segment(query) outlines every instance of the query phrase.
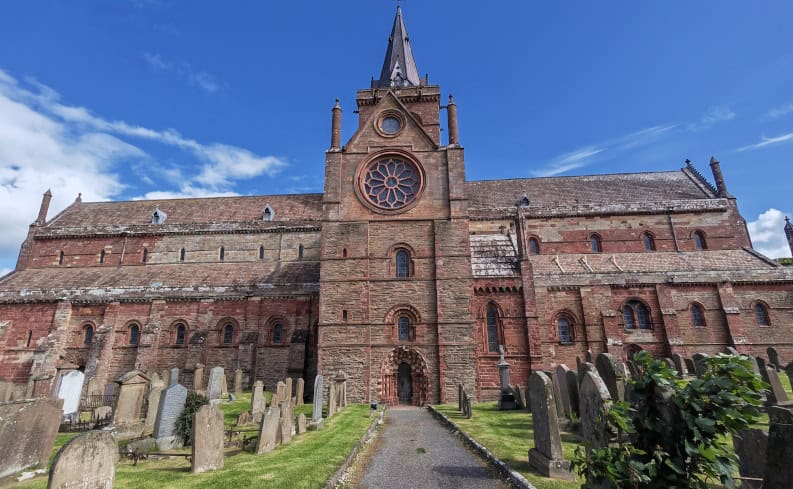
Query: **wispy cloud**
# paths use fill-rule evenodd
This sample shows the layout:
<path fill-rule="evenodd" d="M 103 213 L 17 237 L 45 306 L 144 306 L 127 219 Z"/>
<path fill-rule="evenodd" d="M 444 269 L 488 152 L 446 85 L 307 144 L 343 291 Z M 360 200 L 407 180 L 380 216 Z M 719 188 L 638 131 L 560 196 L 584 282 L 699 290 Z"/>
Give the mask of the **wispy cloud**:
<path fill-rule="evenodd" d="M 222 86 L 215 76 L 205 71 L 195 70 L 187 61 L 175 61 L 167 59 L 158 53 L 143 52 L 142 57 L 147 65 L 153 69 L 160 71 L 166 71 L 174 73 L 180 77 L 184 78 L 190 85 L 198 88 L 207 93 L 214 93 L 220 90 Z"/>
<path fill-rule="evenodd" d="M 783 143 L 793 141 L 793 132 L 774 137 L 761 137 L 761 142 L 745 146 L 738 149 L 739 152 L 761 149 L 769 146 Z"/>
<path fill-rule="evenodd" d="M 687 124 L 687 128 L 691 131 L 695 132 L 707 129 L 718 123 L 729 121 L 735 119 L 736 113 L 726 106 L 717 106 L 709 108 L 703 116 L 699 120 Z"/>
<path fill-rule="evenodd" d="M 775 208 L 771 208 L 759 215 L 757 219 L 748 223 L 748 227 L 754 248 L 758 251 L 771 258 L 789 257 L 791 256 L 784 232 L 784 221 L 785 213 Z"/>
<path fill-rule="evenodd" d="M 785 104 L 769 109 L 767 113 L 762 118 L 767 120 L 779 118 L 787 115 L 793 113 L 793 101 L 792 101 Z"/>

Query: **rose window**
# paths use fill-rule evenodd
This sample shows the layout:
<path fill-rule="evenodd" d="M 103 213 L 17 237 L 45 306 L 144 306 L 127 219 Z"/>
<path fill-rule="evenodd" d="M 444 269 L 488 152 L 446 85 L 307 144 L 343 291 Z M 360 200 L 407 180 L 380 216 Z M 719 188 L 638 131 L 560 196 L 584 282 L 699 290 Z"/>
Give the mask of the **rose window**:
<path fill-rule="evenodd" d="M 370 202 L 378 207 L 389 210 L 401 209 L 414 201 L 419 192 L 421 184 L 419 172 L 413 163 L 402 158 L 390 156 L 380 159 L 370 164 L 363 177 L 363 186 L 364 192 Z"/>

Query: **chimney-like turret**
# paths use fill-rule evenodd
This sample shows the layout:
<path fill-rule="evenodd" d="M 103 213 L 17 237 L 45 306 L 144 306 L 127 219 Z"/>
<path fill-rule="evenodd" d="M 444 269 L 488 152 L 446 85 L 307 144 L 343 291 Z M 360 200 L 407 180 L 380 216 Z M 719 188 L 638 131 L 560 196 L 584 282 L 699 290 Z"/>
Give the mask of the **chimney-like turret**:
<path fill-rule="evenodd" d="M 331 150 L 340 150 L 341 132 L 341 119 L 342 111 L 339 102 L 338 97 L 332 110 L 332 125 Z"/>
<path fill-rule="evenodd" d="M 786 224 L 784 228 L 787 240 L 792 256 L 793 256 L 793 225 L 791 225 L 789 217 L 785 217 Z"/>
<path fill-rule="evenodd" d="M 40 225 L 44 225 L 46 222 L 46 218 L 51 200 L 52 198 L 52 194 L 49 188 L 43 195 L 41 206 L 39 211 L 38 216 L 34 224 Z"/>
<path fill-rule="evenodd" d="M 715 156 L 712 156 L 710 160 L 710 164 L 718 193 L 718 197 L 732 198 L 727 189 L 720 165 L 720 163 Z"/>
<path fill-rule="evenodd" d="M 457 119 L 457 109 L 452 94 L 449 97 L 449 102 L 447 106 L 448 125 L 449 137 L 449 146 L 458 146 L 459 144 L 458 122 Z"/>

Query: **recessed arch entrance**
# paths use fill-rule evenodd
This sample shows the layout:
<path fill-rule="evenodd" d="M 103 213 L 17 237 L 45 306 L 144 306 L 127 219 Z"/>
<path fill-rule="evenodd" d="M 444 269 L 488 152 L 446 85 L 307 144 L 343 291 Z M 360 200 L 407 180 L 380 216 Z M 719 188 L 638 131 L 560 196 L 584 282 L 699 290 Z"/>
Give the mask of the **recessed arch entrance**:
<path fill-rule="evenodd" d="M 426 361 L 418 351 L 405 347 L 398 347 L 388 353 L 381 367 L 381 377 L 380 388 L 378 397 L 380 402 L 391 405 L 401 404 L 406 405 L 420 406 L 428 401 L 429 383 L 429 374 Z"/>

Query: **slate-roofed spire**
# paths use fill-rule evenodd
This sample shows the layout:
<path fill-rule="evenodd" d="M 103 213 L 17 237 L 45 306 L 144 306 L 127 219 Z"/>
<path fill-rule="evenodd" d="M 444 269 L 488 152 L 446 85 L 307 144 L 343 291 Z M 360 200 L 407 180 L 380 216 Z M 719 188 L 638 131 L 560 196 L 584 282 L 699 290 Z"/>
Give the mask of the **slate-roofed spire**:
<path fill-rule="evenodd" d="M 784 228 L 789 247 L 793 256 L 793 226 L 790 221 L 789 217 L 785 217 L 785 221 L 786 223 Z"/>
<path fill-rule="evenodd" d="M 383 66 L 379 80 L 373 80 L 373 88 L 383 88 L 395 86 L 414 86 L 427 85 L 426 80 L 420 77 L 412 51 L 402 14 L 401 6 L 397 6 L 397 10 Z"/>

